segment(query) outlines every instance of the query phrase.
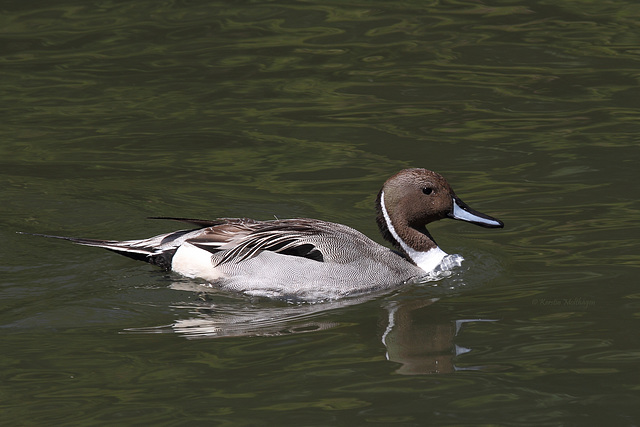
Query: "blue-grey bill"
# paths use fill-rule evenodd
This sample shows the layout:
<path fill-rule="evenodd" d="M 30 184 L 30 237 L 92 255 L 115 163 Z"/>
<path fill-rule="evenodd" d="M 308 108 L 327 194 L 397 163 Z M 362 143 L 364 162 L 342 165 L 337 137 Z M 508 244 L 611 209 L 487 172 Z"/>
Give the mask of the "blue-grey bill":
<path fill-rule="evenodd" d="M 453 200 L 453 209 L 450 215 L 451 218 L 469 222 L 481 226 L 489 228 L 500 228 L 504 227 L 504 223 L 497 219 L 482 213 L 475 211 L 458 198 L 454 197 Z"/>

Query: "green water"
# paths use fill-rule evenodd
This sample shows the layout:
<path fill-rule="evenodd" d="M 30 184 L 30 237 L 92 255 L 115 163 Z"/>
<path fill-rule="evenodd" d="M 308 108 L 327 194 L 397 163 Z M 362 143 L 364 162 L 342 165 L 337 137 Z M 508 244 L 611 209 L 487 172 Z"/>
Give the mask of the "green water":
<path fill-rule="evenodd" d="M 640 207 L 637 192 L 640 124 L 640 7 L 632 1 L 402 1 L 283 1 L 126 1 L 3 2 L 0 6 L 0 328 L 0 425 L 497 425 L 639 425 L 640 295 L 638 284 Z M 189 281 L 108 252 L 15 233 L 19 231 L 114 239 L 142 238 L 176 229 L 176 223 L 146 220 L 148 216 L 285 218 L 312 217 L 349 224 L 381 242 L 374 220 L 373 199 L 384 179 L 403 167 L 426 167 L 444 174 L 466 203 L 506 222 L 505 230 L 488 230 L 449 220 L 429 227 L 443 250 L 465 256 L 465 263 L 448 278 L 386 294 L 328 304 L 294 305 L 221 293 L 200 294 L 198 281 Z"/>

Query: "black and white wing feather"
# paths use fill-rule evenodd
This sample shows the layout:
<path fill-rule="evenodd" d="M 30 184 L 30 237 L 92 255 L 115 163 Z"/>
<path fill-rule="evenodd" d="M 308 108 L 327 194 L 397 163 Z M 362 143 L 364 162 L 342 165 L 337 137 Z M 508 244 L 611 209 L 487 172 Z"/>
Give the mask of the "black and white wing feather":
<path fill-rule="evenodd" d="M 271 251 L 286 255 L 299 256 L 323 262 L 323 256 L 320 250 L 310 241 L 312 237 L 322 232 L 314 223 L 298 220 L 294 222 L 286 220 L 278 220 L 265 222 L 256 221 L 248 222 L 235 221 L 209 228 L 197 237 L 188 239 L 186 242 L 213 253 L 224 251 L 216 266 L 228 263 L 237 263 L 254 257 L 263 251 Z"/>

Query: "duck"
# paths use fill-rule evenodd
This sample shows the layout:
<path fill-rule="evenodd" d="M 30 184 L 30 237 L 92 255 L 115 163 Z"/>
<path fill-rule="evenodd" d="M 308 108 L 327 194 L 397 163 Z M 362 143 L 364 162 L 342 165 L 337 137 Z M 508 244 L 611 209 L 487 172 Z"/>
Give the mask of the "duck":
<path fill-rule="evenodd" d="M 329 300 L 395 288 L 407 283 L 416 281 L 437 269 L 447 255 L 436 243 L 425 226 L 435 221 L 448 218 L 467 222 L 487 228 L 504 228 L 502 221 L 472 209 L 459 198 L 442 175 L 427 169 L 413 168 L 399 171 L 385 181 L 376 198 L 376 221 L 384 239 L 391 243 L 392 248 L 379 244 L 362 233 L 346 225 L 308 218 L 257 220 L 246 218 L 220 218 L 209 220 L 169 217 L 151 217 L 180 221 L 196 227 L 171 232 L 140 240 L 106 240 L 37 234 L 41 236 L 67 240 L 80 245 L 103 248 L 136 260 L 145 261 L 190 279 L 203 280 L 206 286 L 250 295 L 308 301 Z"/>

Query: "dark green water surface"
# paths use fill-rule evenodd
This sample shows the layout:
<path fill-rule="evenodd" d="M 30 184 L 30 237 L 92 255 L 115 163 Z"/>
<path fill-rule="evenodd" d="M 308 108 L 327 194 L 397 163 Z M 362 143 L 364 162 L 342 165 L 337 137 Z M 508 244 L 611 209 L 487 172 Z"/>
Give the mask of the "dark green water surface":
<path fill-rule="evenodd" d="M 638 200 L 640 128 L 640 7 L 635 1 L 232 1 L 2 1 L 0 14 L 0 425 L 222 425 L 226 426 L 327 425 L 479 425 L 483 426 L 640 425 L 640 284 L 640 204 Z M 385 294 L 321 304 L 291 304 L 203 290 L 202 284 L 108 252 L 20 234 L 16 231 L 114 239 L 142 238 L 179 228 L 177 223 L 145 219 L 150 216 L 283 218 L 312 217 L 348 224 L 381 241 L 374 221 L 373 200 L 385 178 L 405 167 L 425 167 L 443 173 L 466 203 L 506 222 L 504 230 L 490 230 L 448 220 L 429 228 L 445 252 L 462 254 L 466 261 L 448 277 Z"/>

